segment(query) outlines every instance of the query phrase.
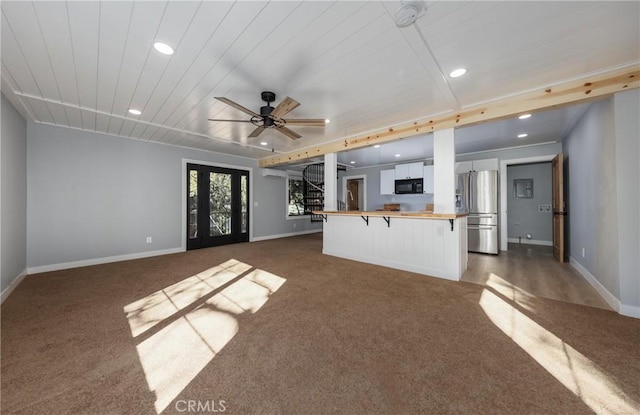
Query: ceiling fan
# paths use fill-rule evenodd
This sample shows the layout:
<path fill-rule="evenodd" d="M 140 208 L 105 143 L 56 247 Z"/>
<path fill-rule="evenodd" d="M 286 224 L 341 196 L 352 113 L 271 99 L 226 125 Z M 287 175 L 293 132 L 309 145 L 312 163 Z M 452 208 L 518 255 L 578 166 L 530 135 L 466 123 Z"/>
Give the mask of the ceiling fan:
<path fill-rule="evenodd" d="M 263 91 L 260 98 L 268 104 L 261 107 L 259 114 L 246 108 L 227 98 L 223 97 L 216 97 L 214 98 L 241 111 L 251 116 L 250 120 L 212 119 L 208 121 L 227 122 L 242 122 L 251 123 L 258 127 L 247 137 L 257 137 L 267 128 L 272 128 L 292 139 L 298 139 L 303 137 L 285 125 L 316 126 L 323 126 L 329 121 L 325 119 L 283 119 L 285 115 L 301 104 L 288 96 L 274 108 L 269 104 L 275 101 L 276 97 L 275 93 L 268 91 Z"/>

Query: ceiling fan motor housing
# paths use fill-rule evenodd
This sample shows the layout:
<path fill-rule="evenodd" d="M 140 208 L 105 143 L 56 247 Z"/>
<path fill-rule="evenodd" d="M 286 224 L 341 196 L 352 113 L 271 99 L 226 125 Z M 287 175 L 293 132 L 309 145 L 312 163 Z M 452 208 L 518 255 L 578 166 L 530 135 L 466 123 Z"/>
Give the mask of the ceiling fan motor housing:
<path fill-rule="evenodd" d="M 262 106 L 260 109 L 260 114 L 262 118 L 264 123 L 263 125 L 266 127 L 273 127 L 274 125 L 274 120 L 270 117 L 269 116 L 274 109 L 275 108 L 267 104 L 266 106 Z"/>

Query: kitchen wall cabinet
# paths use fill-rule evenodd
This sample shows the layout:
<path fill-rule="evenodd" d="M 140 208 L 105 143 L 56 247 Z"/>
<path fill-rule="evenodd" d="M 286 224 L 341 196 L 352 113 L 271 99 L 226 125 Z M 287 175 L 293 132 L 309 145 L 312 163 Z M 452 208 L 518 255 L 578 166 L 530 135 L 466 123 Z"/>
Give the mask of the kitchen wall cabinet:
<path fill-rule="evenodd" d="M 471 161 L 459 162 L 455 164 L 455 170 L 456 174 L 465 173 L 471 171 L 497 170 L 499 169 L 498 160 L 496 157 L 491 159 L 487 159 L 475 160 Z"/>
<path fill-rule="evenodd" d="M 396 172 L 395 169 L 391 169 L 387 170 L 380 170 L 380 194 L 384 195 L 395 194 L 395 176 Z"/>
<path fill-rule="evenodd" d="M 423 171 L 423 192 L 431 194 L 434 193 L 434 165 L 427 165 L 429 166 L 424 166 Z"/>
<path fill-rule="evenodd" d="M 423 169 L 424 165 L 422 162 L 415 162 L 413 163 L 399 164 L 395 166 L 395 179 L 397 180 L 417 178 L 423 178 L 424 173 Z"/>

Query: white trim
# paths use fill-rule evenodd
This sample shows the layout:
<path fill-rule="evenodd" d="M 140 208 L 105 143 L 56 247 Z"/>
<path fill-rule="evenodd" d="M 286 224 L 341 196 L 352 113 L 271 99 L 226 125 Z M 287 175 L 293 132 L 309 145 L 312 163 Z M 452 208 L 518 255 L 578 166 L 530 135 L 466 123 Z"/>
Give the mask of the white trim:
<path fill-rule="evenodd" d="M 626 316 L 640 319 L 640 307 L 621 304 L 620 307 L 619 314 Z"/>
<path fill-rule="evenodd" d="M 28 268 L 27 271 L 29 275 L 53 271 L 103 264 L 144 258 L 177 253 L 184 252 L 184 248 L 172 248 L 163 250 L 151 251 L 99 258 L 62 263 Z"/>
<path fill-rule="evenodd" d="M 557 154 L 556 153 L 548 155 L 506 160 L 500 160 L 500 173 L 499 177 L 500 193 L 500 251 L 508 251 L 508 240 L 507 195 L 507 166 L 511 165 L 535 163 L 540 162 L 550 162 Z"/>
<path fill-rule="evenodd" d="M 551 241 L 535 240 L 526 239 L 526 238 L 520 240 L 517 238 L 508 238 L 508 243 L 525 244 L 533 245 L 548 246 L 553 246 L 553 242 Z"/>
<path fill-rule="evenodd" d="M 4 302 L 9 296 L 28 274 L 26 269 L 25 268 L 18 276 L 14 278 L 10 284 L 4 289 L 0 295 L 0 304 Z"/>
<path fill-rule="evenodd" d="M 346 194 L 347 196 L 346 188 L 347 180 L 358 179 L 363 179 L 362 189 L 363 187 L 363 204 L 362 211 L 367 211 L 367 189 L 366 182 L 367 176 L 365 173 L 364 175 L 346 176 L 342 177 L 342 200 L 345 205 L 345 210 L 347 205 Z"/>
<path fill-rule="evenodd" d="M 254 237 L 256 238 L 251 239 L 251 242 L 257 242 L 267 240 L 276 239 L 295 236 L 303 235 L 307 234 L 316 233 L 322 232 L 324 230 L 321 228 L 317 229 L 309 230 L 282 234 L 278 234 L 259 237 Z"/>
<path fill-rule="evenodd" d="M 228 168 L 238 170 L 249 171 L 249 199 L 248 203 L 249 213 L 249 239 L 251 242 L 253 234 L 254 220 L 253 214 L 254 210 L 253 201 L 254 177 L 254 169 L 251 167 L 232 165 L 222 163 L 182 158 L 182 170 L 181 174 L 182 180 L 182 194 L 181 198 L 182 208 L 181 233 L 180 238 L 182 251 L 186 251 L 187 227 L 187 199 L 187 189 L 186 185 L 187 179 L 187 164 L 197 164 L 215 167 Z"/>
<path fill-rule="evenodd" d="M 615 311 L 620 312 L 621 306 L 620 301 L 603 286 L 591 273 L 572 257 L 569 256 L 570 265 L 572 265 L 576 271 L 586 279 L 590 284 Z"/>

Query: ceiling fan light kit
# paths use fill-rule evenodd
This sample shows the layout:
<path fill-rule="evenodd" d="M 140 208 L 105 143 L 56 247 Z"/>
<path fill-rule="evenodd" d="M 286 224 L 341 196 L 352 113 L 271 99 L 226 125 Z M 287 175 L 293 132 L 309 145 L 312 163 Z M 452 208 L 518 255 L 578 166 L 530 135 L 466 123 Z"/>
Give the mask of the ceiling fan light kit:
<path fill-rule="evenodd" d="M 269 105 L 276 100 L 276 94 L 270 91 L 263 91 L 260 98 L 268 104 L 261 107 L 259 114 L 244 107 L 225 97 L 216 97 L 214 98 L 241 111 L 251 116 L 250 120 L 210 119 L 208 121 L 225 122 L 249 122 L 258 127 L 247 137 L 258 137 L 266 128 L 272 128 L 292 139 L 297 139 L 303 137 L 285 126 L 288 124 L 306 126 L 323 126 L 327 123 L 327 119 L 284 119 L 283 117 L 301 104 L 289 97 L 287 97 L 275 107 Z"/>

